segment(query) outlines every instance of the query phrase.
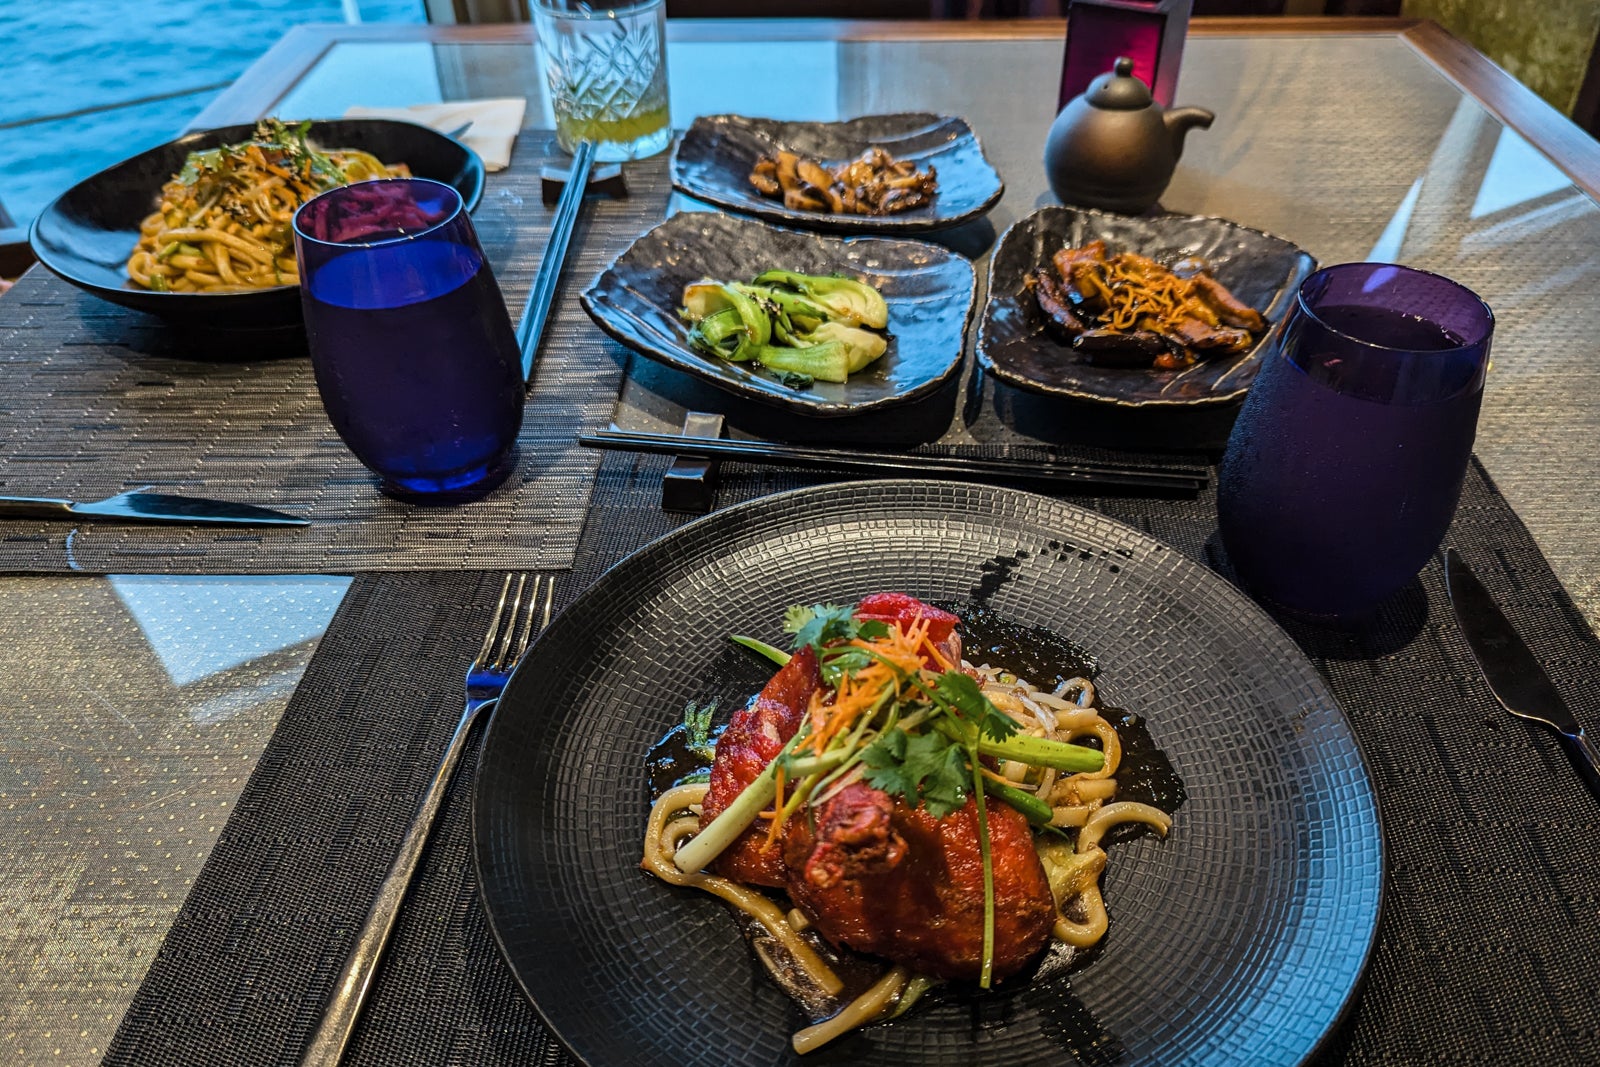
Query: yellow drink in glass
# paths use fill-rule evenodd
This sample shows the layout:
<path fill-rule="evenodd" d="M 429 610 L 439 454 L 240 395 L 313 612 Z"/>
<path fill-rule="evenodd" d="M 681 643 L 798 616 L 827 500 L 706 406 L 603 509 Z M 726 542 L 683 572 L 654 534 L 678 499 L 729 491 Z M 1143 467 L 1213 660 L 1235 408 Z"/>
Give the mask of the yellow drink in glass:
<path fill-rule="evenodd" d="M 579 140 L 595 141 L 598 160 L 611 161 L 643 158 L 663 151 L 671 140 L 664 41 L 664 0 L 606 6 L 606 0 L 536 0 L 534 11 L 539 47 L 561 148 L 571 152 Z"/>

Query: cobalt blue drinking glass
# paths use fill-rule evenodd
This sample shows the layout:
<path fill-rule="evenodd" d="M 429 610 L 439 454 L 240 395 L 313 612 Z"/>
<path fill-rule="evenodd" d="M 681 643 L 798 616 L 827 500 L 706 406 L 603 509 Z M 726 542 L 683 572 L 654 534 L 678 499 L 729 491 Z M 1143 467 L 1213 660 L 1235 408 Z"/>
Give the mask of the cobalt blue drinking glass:
<path fill-rule="evenodd" d="M 1354 263 L 1329 267 L 1308 277 L 1272 339 L 1228 442 L 1219 477 L 1219 525 L 1222 542 L 1240 583 L 1260 600 L 1304 615 L 1358 621 L 1409 582 L 1437 548 L 1454 514 L 1474 438 L 1493 328 L 1493 312 L 1475 293 L 1444 277 L 1394 264 Z"/>
<path fill-rule="evenodd" d="M 303 309 L 316 383 L 331 423 L 357 459 L 381 477 L 384 493 L 405 499 L 444 502 L 489 491 L 513 469 L 524 398 L 519 351 L 505 305 L 458 192 L 448 185 L 421 178 L 362 182 L 324 193 L 302 206 L 293 219 Z"/>

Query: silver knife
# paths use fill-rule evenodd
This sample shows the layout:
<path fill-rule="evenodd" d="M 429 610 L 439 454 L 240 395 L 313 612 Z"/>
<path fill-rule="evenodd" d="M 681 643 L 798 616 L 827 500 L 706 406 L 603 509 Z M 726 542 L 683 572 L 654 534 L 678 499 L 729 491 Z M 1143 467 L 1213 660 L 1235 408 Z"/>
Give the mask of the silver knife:
<path fill-rule="evenodd" d="M 98 501 L 81 503 L 60 499 L 0 496 L 0 519 L 34 519 L 76 521 L 87 519 L 135 523 L 280 526 L 308 524 L 309 520 L 277 511 L 246 504 L 159 493 L 129 492 Z"/>
<path fill-rule="evenodd" d="M 1511 714 L 1555 728 L 1592 773 L 1591 782 L 1600 787 L 1600 754 L 1555 688 L 1551 680 L 1485 588 L 1453 547 L 1446 551 L 1446 587 L 1458 623 L 1494 696 Z"/>

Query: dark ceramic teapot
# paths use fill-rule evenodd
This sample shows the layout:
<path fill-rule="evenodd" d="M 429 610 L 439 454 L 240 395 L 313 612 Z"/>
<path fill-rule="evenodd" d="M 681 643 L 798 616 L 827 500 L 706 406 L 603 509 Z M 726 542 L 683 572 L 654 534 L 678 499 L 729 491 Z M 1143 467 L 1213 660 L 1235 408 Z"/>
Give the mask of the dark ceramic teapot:
<path fill-rule="evenodd" d="M 1209 128 L 1215 116 L 1208 110 L 1192 107 L 1164 110 L 1155 103 L 1148 87 L 1132 74 L 1133 62 L 1127 58 L 1117 58 L 1113 72 L 1098 76 L 1083 94 L 1072 99 L 1053 122 L 1045 147 L 1044 162 L 1050 186 L 1063 203 L 1130 214 L 1142 214 L 1155 204 L 1170 181 L 1183 147 L 1184 137 L 1191 127 Z"/>

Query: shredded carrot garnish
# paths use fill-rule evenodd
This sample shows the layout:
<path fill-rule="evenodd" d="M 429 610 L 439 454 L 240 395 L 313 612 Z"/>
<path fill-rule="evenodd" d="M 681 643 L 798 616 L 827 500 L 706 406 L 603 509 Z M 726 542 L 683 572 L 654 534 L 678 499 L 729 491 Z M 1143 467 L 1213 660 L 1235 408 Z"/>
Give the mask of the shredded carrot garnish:
<path fill-rule="evenodd" d="M 906 630 L 893 626 L 885 636 L 870 641 L 857 639 L 850 642 L 851 646 L 869 650 L 881 657 L 844 679 L 828 702 L 819 694 L 814 694 L 808 713 L 813 731 L 799 747 L 818 755 L 826 751 L 830 743 L 858 722 L 861 715 L 878 704 L 886 688 L 894 687 L 898 693 L 901 675 L 914 674 L 923 667 L 921 649 L 926 644 L 927 622 L 919 619 Z"/>
<path fill-rule="evenodd" d="M 763 851 L 769 850 L 776 845 L 783 822 L 777 817 L 784 809 L 784 799 L 785 773 L 783 766 L 779 765 L 775 770 L 775 783 L 776 789 L 771 818 L 766 841 L 763 847 Z"/>
<path fill-rule="evenodd" d="M 885 635 L 871 640 L 853 639 L 848 645 L 873 652 L 875 658 L 862 668 L 842 678 L 837 688 L 830 692 L 820 689 L 812 693 L 806 714 L 810 732 L 795 746 L 795 754 L 823 755 L 837 739 L 847 734 L 879 705 L 889 690 L 897 697 L 905 696 L 906 678 L 915 676 L 929 661 L 949 670 L 947 659 L 928 640 L 929 621 L 919 616 L 909 627 L 891 626 Z M 779 817 L 785 805 L 785 772 L 782 766 L 775 769 L 775 798 L 772 810 L 760 812 L 759 817 L 768 821 L 764 850 L 778 843 L 785 821 Z"/>
<path fill-rule="evenodd" d="M 811 735 L 800 743 L 799 748 L 804 749 L 811 746 L 816 735 L 826 720 L 826 713 L 827 704 L 824 698 L 822 690 L 813 691 L 810 697 L 807 714 L 811 724 Z"/>

